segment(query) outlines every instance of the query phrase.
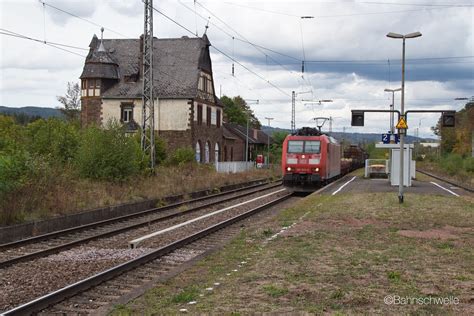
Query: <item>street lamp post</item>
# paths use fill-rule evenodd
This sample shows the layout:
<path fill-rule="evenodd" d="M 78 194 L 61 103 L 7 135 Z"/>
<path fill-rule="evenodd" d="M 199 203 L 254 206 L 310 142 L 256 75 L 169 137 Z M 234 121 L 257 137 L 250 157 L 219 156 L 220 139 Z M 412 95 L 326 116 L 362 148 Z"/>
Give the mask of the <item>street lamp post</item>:
<path fill-rule="evenodd" d="M 267 162 L 268 168 L 270 164 L 268 163 L 270 162 L 269 155 L 269 143 L 270 137 L 268 133 L 267 136 Z M 268 127 L 270 127 L 270 121 L 274 119 L 274 118 L 269 117 L 265 117 L 266 120 L 268 120 Z"/>
<path fill-rule="evenodd" d="M 411 38 L 415 38 L 423 35 L 419 32 L 410 33 L 405 35 L 390 32 L 386 36 L 390 38 L 401 39 L 403 40 L 402 55 L 402 75 L 401 98 L 401 109 L 400 113 L 402 118 L 405 119 L 404 100 L 405 75 L 405 40 Z M 404 183 L 403 185 L 404 179 L 404 132 L 400 133 L 400 163 L 399 196 L 399 203 L 403 203 L 404 199 L 403 193 L 404 187 Z"/>
<path fill-rule="evenodd" d="M 384 89 L 385 92 L 391 92 L 392 94 L 392 102 L 390 106 L 390 110 L 394 111 L 394 93 L 402 90 L 402 88 L 397 88 L 399 89 Z M 392 135 L 395 133 L 394 130 L 394 114 L 392 111 L 390 114 L 390 131 Z"/>

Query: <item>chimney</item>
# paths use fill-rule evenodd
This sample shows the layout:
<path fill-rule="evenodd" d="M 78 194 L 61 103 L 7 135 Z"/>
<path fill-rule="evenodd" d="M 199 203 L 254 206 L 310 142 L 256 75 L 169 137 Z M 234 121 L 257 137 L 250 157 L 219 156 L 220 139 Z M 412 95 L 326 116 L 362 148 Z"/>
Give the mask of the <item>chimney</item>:
<path fill-rule="evenodd" d="M 253 129 L 253 138 L 257 140 L 258 138 L 258 130 L 257 129 Z"/>

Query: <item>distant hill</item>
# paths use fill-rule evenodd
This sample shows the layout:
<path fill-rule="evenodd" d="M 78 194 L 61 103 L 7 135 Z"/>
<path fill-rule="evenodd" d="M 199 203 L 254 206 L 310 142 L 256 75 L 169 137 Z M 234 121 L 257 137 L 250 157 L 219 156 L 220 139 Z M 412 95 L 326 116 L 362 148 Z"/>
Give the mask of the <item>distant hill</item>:
<path fill-rule="evenodd" d="M 31 106 L 16 108 L 10 107 L 0 106 L 0 113 L 11 114 L 9 115 L 20 114 L 25 114 L 32 117 L 37 116 L 44 118 L 57 117 L 62 118 L 63 116 L 61 112 L 58 109 L 42 107 Z"/>
<path fill-rule="evenodd" d="M 334 132 L 330 135 L 339 140 L 343 139 L 350 142 L 351 144 L 366 143 L 381 142 L 381 133 L 353 133 L 345 132 L 347 133 L 338 132 Z M 271 127 L 266 126 L 262 126 L 262 130 L 266 133 L 271 135 L 275 132 L 282 132 L 291 133 L 291 130 Z M 425 142 L 436 141 L 436 139 L 426 138 L 421 138 L 408 135 L 405 139 L 406 143 L 420 142 L 418 141 Z"/>

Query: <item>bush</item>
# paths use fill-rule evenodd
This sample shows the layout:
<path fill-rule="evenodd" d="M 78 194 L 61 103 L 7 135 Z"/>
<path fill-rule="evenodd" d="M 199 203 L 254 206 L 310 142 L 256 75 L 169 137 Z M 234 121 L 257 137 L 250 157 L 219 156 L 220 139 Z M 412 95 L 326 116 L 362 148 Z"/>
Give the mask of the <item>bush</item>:
<path fill-rule="evenodd" d="M 186 147 L 182 148 L 178 148 L 168 159 L 167 164 L 172 165 L 176 165 L 181 166 L 185 164 L 195 162 L 195 154 L 193 149 L 189 147 Z"/>
<path fill-rule="evenodd" d="M 83 133 L 76 158 L 76 165 L 80 176 L 87 178 L 112 181 L 123 180 L 135 174 L 139 173 L 141 164 L 144 158 L 139 146 L 135 140 L 131 137 L 127 136 L 124 130 L 120 125 L 112 123 L 104 129 L 93 127 L 86 129 Z"/>
<path fill-rule="evenodd" d="M 24 129 L 21 125 L 16 124 L 13 118 L 8 116 L 0 115 L 0 153 L 9 153 L 11 154 L 17 151 L 22 149 L 24 144 Z"/>
<path fill-rule="evenodd" d="M 159 137 L 158 133 L 155 132 L 155 164 L 158 165 L 162 163 L 166 160 L 166 155 L 167 147 L 166 143 L 164 139 Z M 141 148 L 141 130 L 137 130 L 139 131 L 134 134 L 133 138 L 140 148 Z M 143 166 L 143 168 L 146 168 L 150 166 L 148 157 L 144 157 L 144 161 L 142 162 Z"/>
<path fill-rule="evenodd" d="M 54 118 L 46 120 L 41 119 L 29 124 L 26 129 L 28 144 L 27 146 L 29 151 L 32 155 L 36 155 L 44 157 L 51 162 L 57 162 L 64 163 L 72 160 L 77 152 L 79 144 L 79 134 L 78 127 L 65 121 Z"/>
<path fill-rule="evenodd" d="M 474 157 L 469 157 L 465 159 L 464 164 L 464 169 L 468 172 L 474 172 Z"/>
<path fill-rule="evenodd" d="M 463 160 L 461 156 L 456 154 L 449 154 L 441 159 L 441 165 L 442 169 L 446 171 L 449 175 L 454 175 L 460 171 L 463 167 Z"/>
<path fill-rule="evenodd" d="M 26 177 L 29 172 L 28 164 L 28 160 L 27 156 L 25 152 L 18 152 L 12 155 L 4 154 L 0 154 L 0 200 L 8 193 L 20 187 L 26 179 Z"/>

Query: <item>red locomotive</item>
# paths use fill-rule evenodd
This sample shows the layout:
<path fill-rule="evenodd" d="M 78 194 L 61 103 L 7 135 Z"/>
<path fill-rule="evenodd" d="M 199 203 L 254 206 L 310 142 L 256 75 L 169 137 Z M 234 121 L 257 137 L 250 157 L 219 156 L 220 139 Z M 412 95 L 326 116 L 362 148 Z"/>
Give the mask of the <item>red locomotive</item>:
<path fill-rule="evenodd" d="M 337 141 L 332 137 L 322 133 L 317 129 L 304 127 L 292 135 L 287 136 L 283 143 L 282 154 L 282 164 L 283 184 L 298 191 L 312 191 L 316 188 L 328 183 L 353 170 L 361 166 L 358 160 L 356 165 L 351 158 L 341 160 L 341 148 Z M 364 151 L 357 147 L 362 152 Z"/>

